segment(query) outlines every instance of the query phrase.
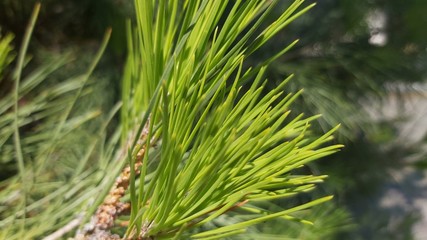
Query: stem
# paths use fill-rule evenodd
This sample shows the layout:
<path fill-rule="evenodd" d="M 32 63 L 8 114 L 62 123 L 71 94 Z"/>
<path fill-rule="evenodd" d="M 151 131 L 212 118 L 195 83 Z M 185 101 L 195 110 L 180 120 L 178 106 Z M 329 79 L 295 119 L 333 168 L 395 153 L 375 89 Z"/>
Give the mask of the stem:
<path fill-rule="evenodd" d="M 41 5 L 38 1 L 34 7 L 30 20 L 25 33 L 20 52 L 18 57 L 16 70 L 15 75 L 14 102 L 14 142 L 19 172 L 22 183 L 23 195 L 23 209 L 24 213 L 22 216 L 23 219 L 22 224 L 22 229 L 21 233 L 25 233 L 24 228 L 25 230 L 26 207 L 26 203 L 27 193 L 29 186 L 26 180 L 25 173 L 25 166 L 21 143 L 20 139 L 19 126 L 19 90 L 22 72 L 25 57 L 33 30 L 40 10 Z"/>

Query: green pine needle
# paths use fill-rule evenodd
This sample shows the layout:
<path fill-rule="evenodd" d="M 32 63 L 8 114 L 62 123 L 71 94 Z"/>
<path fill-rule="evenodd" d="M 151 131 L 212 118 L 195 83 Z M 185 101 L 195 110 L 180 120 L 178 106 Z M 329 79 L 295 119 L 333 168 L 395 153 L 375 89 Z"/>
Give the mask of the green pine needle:
<path fill-rule="evenodd" d="M 324 176 L 293 176 L 292 171 L 310 162 L 335 152 L 343 146 L 337 145 L 325 147 L 335 129 L 316 139 L 306 137 L 311 122 L 320 116 L 304 118 L 300 115 L 292 119 L 290 115 L 290 106 L 300 93 L 285 93 L 285 87 L 291 76 L 276 88 L 266 93 L 263 88 L 262 76 L 269 64 L 289 50 L 297 41 L 286 46 L 280 52 L 254 68 L 243 67 L 247 56 L 257 50 L 283 28 L 315 5 L 299 9 L 303 1 L 296 1 L 272 24 L 265 29 L 258 29 L 277 1 L 238 1 L 231 3 L 231 9 L 225 14 L 227 4 L 222 1 L 188 1 L 182 4 L 168 4 L 160 2 L 153 5 L 150 1 L 135 1 L 137 25 L 133 30 L 129 27 L 129 52 L 124 79 L 123 100 L 122 122 L 129 131 L 138 128 L 136 136 L 140 136 L 142 127 L 147 123 L 148 116 L 159 116 L 149 122 L 151 129 L 157 129 L 151 135 L 160 136 L 156 143 L 159 154 L 153 155 L 146 154 L 143 160 L 144 166 L 138 190 L 131 181 L 130 191 L 132 211 L 126 237 L 172 236 L 183 233 L 188 229 L 200 226 L 247 203 L 284 198 L 312 190 L 315 183 L 321 182 Z M 274 213 L 246 222 L 193 235 L 193 237 L 220 237 L 240 233 L 248 226 L 274 217 L 285 216 L 289 219 L 288 213 L 310 207 L 330 199 L 325 197 L 279 213 Z M 250 82 L 249 90 L 242 92 L 242 88 Z M 149 163 L 155 163 L 155 168 L 146 168 Z M 129 134 L 124 131 L 123 136 L 124 142 Z M 222 24 L 218 26 L 221 16 L 225 17 Z M 133 170 L 131 180 L 137 178 Z M 150 172 L 153 178 L 145 179 Z M 135 160 L 130 159 L 131 166 Z"/>

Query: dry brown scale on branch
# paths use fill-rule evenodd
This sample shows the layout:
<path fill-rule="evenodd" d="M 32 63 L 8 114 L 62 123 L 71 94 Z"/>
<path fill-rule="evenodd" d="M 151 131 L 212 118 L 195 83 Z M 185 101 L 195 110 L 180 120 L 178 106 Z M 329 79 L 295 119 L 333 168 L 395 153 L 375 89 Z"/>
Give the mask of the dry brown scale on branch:
<path fill-rule="evenodd" d="M 131 170 L 130 166 L 126 166 L 116 180 L 112 188 L 102 204 L 98 208 L 90 223 L 86 224 L 82 232 L 78 233 L 75 238 L 77 240 L 118 239 L 122 239 L 116 234 L 111 234 L 109 230 L 115 225 L 115 221 L 121 214 L 130 211 L 130 203 L 121 202 L 120 200 L 124 195 L 129 186 Z M 148 135 L 149 121 L 148 121 L 143 130 L 137 144 L 139 149 L 136 155 L 136 159 L 133 167 L 137 176 L 140 174 L 140 169 L 145 152 L 145 148 L 144 144 Z"/>

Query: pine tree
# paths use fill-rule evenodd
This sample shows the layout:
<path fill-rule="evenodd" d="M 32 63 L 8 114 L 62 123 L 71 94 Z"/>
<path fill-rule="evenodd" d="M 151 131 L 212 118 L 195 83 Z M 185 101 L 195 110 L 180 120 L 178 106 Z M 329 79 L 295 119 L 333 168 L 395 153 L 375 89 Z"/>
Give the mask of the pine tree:
<path fill-rule="evenodd" d="M 278 211 L 272 211 L 262 206 L 265 201 L 288 198 L 311 190 L 327 176 L 312 175 L 300 170 L 306 164 L 337 151 L 342 145 L 328 145 L 336 128 L 319 137 L 310 135 L 311 123 L 320 116 L 305 117 L 300 113 L 290 114 L 292 103 L 300 94 L 286 91 L 291 74 L 276 87 L 267 90 L 264 75 L 270 64 L 287 52 L 297 41 L 287 45 L 261 63 L 251 66 L 245 64 L 248 56 L 256 52 L 282 29 L 313 6 L 301 7 L 304 1 L 294 1 L 276 20 L 265 25 L 266 19 L 276 8 L 279 1 L 169 1 L 140 1 L 135 1 L 136 24 L 128 24 L 128 54 L 122 84 L 122 101 L 107 114 L 103 123 L 91 129 L 92 135 L 83 143 L 80 137 L 86 123 L 99 113 L 91 112 L 76 116 L 72 114 L 79 100 L 87 89 L 87 83 L 105 48 L 112 31 L 108 30 L 99 50 L 87 72 L 76 78 L 68 80 L 44 94 L 37 91 L 34 96 L 47 108 L 38 108 L 37 101 L 32 99 L 30 105 L 23 107 L 19 101 L 35 86 L 46 79 L 49 74 L 61 66 L 62 61 L 55 61 L 59 66 L 50 65 L 46 74 L 30 73 L 26 79 L 21 77 L 28 44 L 40 7 L 36 5 L 18 57 L 13 92 L 2 99 L 5 127 L 11 134 L 1 136 L 9 152 L 6 161 L 16 160 L 18 173 L 2 181 L 1 237 L 8 239 L 30 239 L 45 236 L 49 239 L 56 239 L 65 235 L 72 236 L 78 225 L 83 225 L 77 232 L 76 238 L 97 239 L 101 237 L 142 239 L 163 238 L 223 238 L 243 233 L 250 226 L 276 217 L 309 224 L 310 221 L 299 218 L 300 211 L 330 200 L 331 196 L 312 199 Z M 77 145 L 85 144 L 85 151 L 73 155 L 67 150 L 74 146 L 60 144 L 71 136 Z M 37 126 L 47 126 L 32 134 L 30 130 L 21 135 L 22 127 L 34 121 L 38 120 Z M 120 121 L 112 135 L 106 132 L 111 119 L 118 114 L 120 108 Z M 7 55 L 11 49 L 7 47 L 3 51 Z M 7 37 L 3 46 L 9 46 Z M 263 234 L 251 235 L 259 238 Z"/>

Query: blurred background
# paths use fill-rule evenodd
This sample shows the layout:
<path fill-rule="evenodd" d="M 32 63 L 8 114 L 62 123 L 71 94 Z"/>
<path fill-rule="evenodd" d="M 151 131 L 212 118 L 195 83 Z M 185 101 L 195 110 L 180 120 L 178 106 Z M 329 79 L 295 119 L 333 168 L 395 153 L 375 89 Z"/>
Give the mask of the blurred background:
<path fill-rule="evenodd" d="M 298 239 L 427 239 L 427 137 L 427 86 L 425 82 L 427 70 L 427 0 L 322 0 L 317 3 L 316 7 L 290 25 L 249 60 L 254 63 L 261 61 L 296 39 L 301 40 L 292 50 L 273 64 L 268 71 L 269 87 L 273 88 L 290 73 L 295 73 L 295 79 L 288 85 L 290 92 L 304 88 L 304 94 L 294 106 L 296 113 L 304 112 L 308 115 L 323 114 L 316 127 L 318 135 L 341 122 L 341 127 L 336 140 L 347 145 L 341 152 L 311 165 L 309 170 L 317 174 L 327 174 L 330 178 L 314 193 L 320 195 L 335 194 L 334 200 L 310 211 L 305 217 L 315 222 L 314 226 L 302 226 L 296 223 L 274 222 L 259 226 L 257 230 L 279 233 L 284 232 L 290 237 Z M 64 86 L 70 81 L 68 77 L 84 71 L 98 47 L 104 31 L 110 25 L 114 30 L 108 49 L 90 82 L 91 89 L 85 93 L 78 106 L 73 112 L 76 116 L 90 109 L 101 112 L 100 119 L 120 98 L 120 80 L 126 54 L 125 20 L 133 15 L 132 1 L 118 0 L 45 0 L 30 44 L 29 53 L 32 57 L 23 74 L 35 75 L 41 66 L 47 68 L 60 59 L 68 63 L 65 67 L 57 68 L 34 90 L 41 92 L 53 86 Z M 35 0 L 0 0 L 0 37 L 7 40 L 10 47 L 10 64 L 0 70 L 0 99 L 7 99 L 12 87 L 13 56 L 17 54 Z M 1 131 L 0 166 L 0 181 L 18 173 L 15 164 L 11 159 L 13 143 L 5 131 Z M 85 125 L 85 130 L 64 142 L 64 146 L 70 146 L 72 139 L 79 139 L 79 144 L 89 138 L 96 121 Z M 22 129 L 22 134 L 30 139 L 44 123 L 44 119 L 31 121 L 30 125 Z M 19 102 L 24 106 L 36 101 L 29 96 Z M 277 9 L 277 16 L 291 1 L 284 1 Z M 79 145 L 74 142 L 72 154 L 79 154 Z M 25 153 L 31 155 L 33 149 L 24 147 Z M 46 99 L 54 98 L 47 93 Z"/>

